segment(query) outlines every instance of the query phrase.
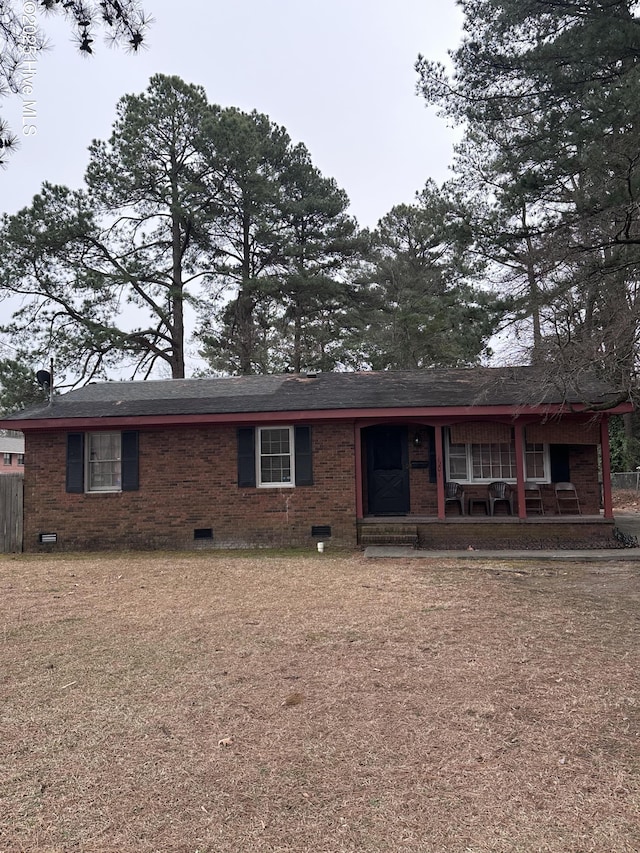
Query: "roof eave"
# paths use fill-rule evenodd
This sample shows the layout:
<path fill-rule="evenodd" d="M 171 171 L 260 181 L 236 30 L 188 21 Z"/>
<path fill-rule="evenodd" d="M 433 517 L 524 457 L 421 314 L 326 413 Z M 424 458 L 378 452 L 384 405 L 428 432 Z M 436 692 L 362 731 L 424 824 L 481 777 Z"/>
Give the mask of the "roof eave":
<path fill-rule="evenodd" d="M 110 428 L 147 428 L 212 425 L 217 424 L 247 424 L 350 420 L 394 420 L 403 419 L 417 421 L 426 419 L 443 421 L 458 417 L 485 418 L 489 417 L 508 418 L 537 415 L 548 417 L 558 415 L 591 413 L 590 407 L 580 404 L 547 404 L 531 406 L 513 404 L 489 406 L 366 408 L 232 413 L 207 413 L 176 415 L 146 415 L 38 418 L 21 420 L 8 418 L 0 420 L 0 428 L 19 430 L 25 432 L 42 431 L 92 430 Z M 622 414 L 633 410 L 632 403 L 623 403 L 593 414 Z"/>

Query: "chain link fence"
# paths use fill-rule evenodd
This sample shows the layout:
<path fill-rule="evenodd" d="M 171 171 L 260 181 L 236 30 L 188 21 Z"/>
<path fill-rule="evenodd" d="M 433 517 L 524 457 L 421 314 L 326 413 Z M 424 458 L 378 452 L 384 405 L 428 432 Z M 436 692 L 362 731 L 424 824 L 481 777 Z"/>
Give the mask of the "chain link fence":
<path fill-rule="evenodd" d="M 639 471 L 614 473 L 611 474 L 611 485 L 613 490 L 631 490 L 640 491 L 640 469 Z"/>

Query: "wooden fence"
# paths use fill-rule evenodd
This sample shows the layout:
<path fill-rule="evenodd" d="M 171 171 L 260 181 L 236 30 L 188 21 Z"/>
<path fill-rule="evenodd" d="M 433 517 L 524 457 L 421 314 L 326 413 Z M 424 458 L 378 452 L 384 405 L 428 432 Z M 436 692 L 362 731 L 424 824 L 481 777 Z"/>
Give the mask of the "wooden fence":
<path fill-rule="evenodd" d="M 2 474 L 0 478 L 0 553 L 17 553 L 22 551 L 23 529 L 23 474 Z"/>

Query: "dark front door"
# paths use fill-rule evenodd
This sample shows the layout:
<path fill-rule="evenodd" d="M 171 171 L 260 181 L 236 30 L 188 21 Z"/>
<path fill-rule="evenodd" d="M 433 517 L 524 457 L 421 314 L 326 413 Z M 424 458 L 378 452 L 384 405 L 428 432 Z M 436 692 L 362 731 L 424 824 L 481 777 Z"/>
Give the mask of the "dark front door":
<path fill-rule="evenodd" d="M 408 458 L 408 432 L 406 426 L 377 426 L 366 429 L 368 500 L 368 513 L 374 515 L 403 515 L 408 513 L 410 508 Z"/>

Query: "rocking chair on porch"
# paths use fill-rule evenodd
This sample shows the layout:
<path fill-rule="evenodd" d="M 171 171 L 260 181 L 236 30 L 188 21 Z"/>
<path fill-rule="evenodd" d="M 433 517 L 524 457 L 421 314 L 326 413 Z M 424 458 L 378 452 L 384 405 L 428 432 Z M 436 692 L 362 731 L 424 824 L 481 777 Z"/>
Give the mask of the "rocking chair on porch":
<path fill-rule="evenodd" d="M 464 507 L 465 501 L 465 491 L 459 483 L 455 482 L 447 482 L 445 485 L 445 513 L 447 503 L 456 503 L 459 505 L 460 515 L 465 515 L 465 511 Z"/>

